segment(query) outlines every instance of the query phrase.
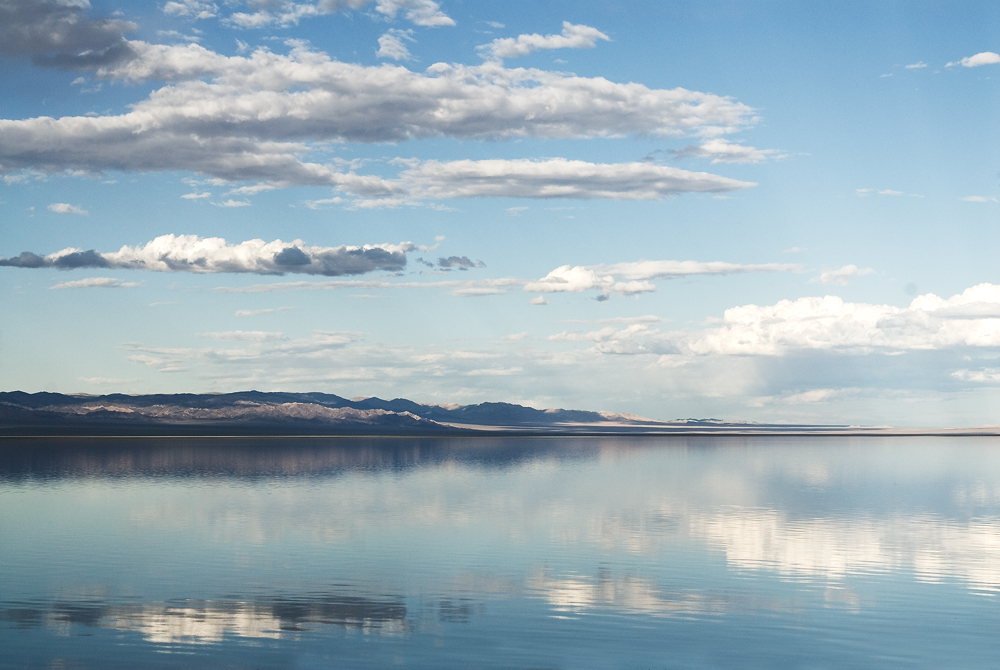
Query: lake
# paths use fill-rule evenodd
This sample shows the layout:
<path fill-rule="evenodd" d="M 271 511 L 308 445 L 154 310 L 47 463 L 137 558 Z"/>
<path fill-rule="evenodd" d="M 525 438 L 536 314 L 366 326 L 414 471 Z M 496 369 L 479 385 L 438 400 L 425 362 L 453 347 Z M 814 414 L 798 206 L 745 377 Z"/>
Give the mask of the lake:
<path fill-rule="evenodd" d="M 870 668 L 995 668 L 1000 647 L 1000 439 L 965 437 L 670 437 L 579 438 L 9 439 L 0 441 L 0 668 L 380 668 L 488 669 Z"/>

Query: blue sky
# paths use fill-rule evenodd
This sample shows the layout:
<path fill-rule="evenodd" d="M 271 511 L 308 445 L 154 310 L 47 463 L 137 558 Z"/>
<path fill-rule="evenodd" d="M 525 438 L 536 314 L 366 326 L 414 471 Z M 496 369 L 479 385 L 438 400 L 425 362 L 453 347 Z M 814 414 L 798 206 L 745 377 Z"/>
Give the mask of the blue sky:
<path fill-rule="evenodd" d="M 607 2 L 490 3 L 405 0 L 91 2 L 71 0 L 0 0 L 0 305 L 0 387 L 10 390 L 106 393 L 296 390 L 462 404 L 498 399 L 537 406 L 624 411 L 650 416 L 908 425 L 999 424 L 1000 283 L 997 268 L 1000 154 L 996 121 L 1000 10 L 993 3 Z"/>

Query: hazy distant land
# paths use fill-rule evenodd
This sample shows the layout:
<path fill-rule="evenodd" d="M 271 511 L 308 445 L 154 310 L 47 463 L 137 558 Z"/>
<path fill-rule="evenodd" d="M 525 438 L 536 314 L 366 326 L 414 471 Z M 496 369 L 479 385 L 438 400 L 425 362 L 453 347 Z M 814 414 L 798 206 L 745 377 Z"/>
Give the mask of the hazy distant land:
<path fill-rule="evenodd" d="M 224 394 L 80 395 L 13 392 L 0 392 L 0 436 L 121 435 L 149 436 L 294 435 L 443 435 L 512 434 L 538 435 L 635 434 L 964 434 L 1000 435 L 1000 427 L 993 426 L 956 429 L 898 428 L 882 426 L 775 424 L 702 419 L 656 420 L 624 413 L 559 409 L 536 409 L 500 401 L 468 405 L 423 404 L 404 399 L 385 400 L 375 397 L 349 399 L 326 393 L 241 392 Z"/>

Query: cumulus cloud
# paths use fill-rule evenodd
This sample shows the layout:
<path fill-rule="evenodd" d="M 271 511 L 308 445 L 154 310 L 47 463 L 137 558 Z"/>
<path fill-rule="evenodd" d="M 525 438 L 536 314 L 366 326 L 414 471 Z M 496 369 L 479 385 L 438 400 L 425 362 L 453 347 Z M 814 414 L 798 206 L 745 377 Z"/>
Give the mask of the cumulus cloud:
<path fill-rule="evenodd" d="M 962 58 L 961 60 L 947 63 L 947 67 L 951 67 L 959 65 L 965 67 L 976 67 L 980 66 L 1000 63 L 1000 54 L 992 52 L 981 52 L 969 57 Z"/>
<path fill-rule="evenodd" d="M 87 268 L 132 269 L 166 272 L 282 274 L 289 273 L 334 276 L 362 274 L 375 271 L 400 271 L 406 266 L 406 252 L 429 249 L 410 243 L 330 247 L 308 246 L 300 240 L 266 242 L 256 239 L 232 245 L 222 238 L 204 238 L 194 235 L 168 235 L 159 237 L 141 246 L 123 246 L 119 251 L 105 253 L 68 248 L 43 257 L 31 252 L 24 252 L 14 258 L 0 258 L 0 266 L 31 268 L 47 267 L 61 269 Z"/>
<path fill-rule="evenodd" d="M 50 173 L 81 169 L 93 174 L 108 170 L 139 171 L 189 170 L 226 181 L 266 181 L 276 185 L 333 185 L 356 191 L 370 181 L 375 189 L 385 189 L 379 178 L 345 173 L 307 159 L 313 141 L 391 142 L 438 137 L 465 139 L 620 137 L 635 134 L 678 136 L 734 132 L 755 122 L 752 109 L 725 97 L 681 89 L 666 90 L 533 69 L 508 69 L 494 62 L 472 67 L 439 63 L 420 73 L 390 64 L 372 67 L 339 62 L 296 42 L 287 56 L 260 49 L 247 56 L 226 57 L 197 45 L 153 45 L 136 41 L 128 43 L 138 56 L 131 61 L 97 69 L 96 77 L 136 82 L 160 80 L 173 81 L 120 115 L 0 120 L 0 172 L 7 175 L 31 169 Z M 429 163 L 415 170 L 410 178 L 429 180 L 432 172 L 464 171 L 487 162 Z M 580 163 L 566 160 L 564 170 Z"/>
<path fill-rule="evenodd" d="M 835 270 L 831 270 L 823 271 L 820 275 L 809 280 L 809 283 L 817 283 L 831 285 L 846 286 L 852 278 L 874 273 L 873 268 L 859 268 L 851 263 Z"/>
<path fill-rule="evenodd" d="M 698 146 L 690 146 L 669 152 L 679 158 L 687 158 L 691 157 L 711 159 L 711 163 L 729 163 L 746 164 L 759 163 L 769 159 L 785 158 L 775 149 L 759 149 L 741 144 L 730 142 L 723 138 L 712 138 Z"/>
<path fill-rule="evenodd" d="M 415 40 L 412 36 L 413 30 L 408 30 L 392 29 L 378 38 L 379 48 L 375 55 L 379 58 L 390 58 L 397 61 L 402 60 L 411 60 L 412 56 L 406 46 L 404 41 L 414 42 Z"/>
<path fill-rule="evenodd" d="M 1000 285 L 979 284 L 947 300 L 930 293 L 916 298 L 906 308 L 860 303 L 847 303 L 835 296 L 801 298 L 797 300 L 783 300 L 771 306 L 747 305 L 726 310 L 720 326 L 684 336 L 674 335 L 682 350 L 698 355 L 714 354 L 774 356 L 797 350 L 818 350 L 853 353 L 893 353 L 912 350 L 932 350 L 959 347 L 1000 347 Z"/>
<path fill-rule="evenodd" d="M 108 278 L 96 277 L 79 280 L 63 282 L 49 288 L 54 289 L 81 288 L 130 288 L 140 286 L 139 282 L 126 282 L 113 278 Z"/>
<path fill-rule="evenodd" d="M 922 61 L 911 64 L 906 65 L 904 69 L 922 69 L 928 67 L 928 65 Z"/>
<path fill-rule="evenodd" d="M 67 203 L 55 203 L 48 205 L 47 209 L 55 213 L 64 214 L 85 215 L 89 214 L 86 210 Z"/>
<path fill-rule="evenodd" d="M 526 283 L 522 290 L 539 293 L 598 291 L 604 296 L 614 293 L 626 295 L 655 291 L 656 287 L 647 280 L 682 276 L 711 274 L 716 275 L 749 273 L 754 272 L 801 272 L 801 266 L 796 264 L 768 264 L 746 265 L 723 262 L 706 262 L 661 260 L 657 261 L 642 261 L 590 266 L 575 266 L 565 265 L 555 269 L 539 280 Z"/>
<path fill-rule="evenodd" d="M 473 261 L 465 256 L 451 256 L 439 258 L 437 265 L 440 268 L 448 270 L 452 269 L 463 270 L 467 270 L 471 268 L 484 268 L 487 266 L 481 261 Z"/>
<path fill-rule="evenodd" d="M 986 203 L 992 202 L 997 204 L 998 200 L 996 197 L 975 196 L 966 196 L 959 199 L 967 202 Z"/>
<path fill-rule="evenodd" d="M 163 5 L 162 10 L 166 15 L 189 17 L 196 19 L 203 19 L 212 18 L 216 16 L 219 10 L 218 6 L 214 3 L 203 0 L 170 0 Z"/>
<path fill-rule="evenodd" d="M 603 295 L 607 295 L 613 292 L 623 295 L 632 295 L 638 293 L 656 291 L 656 286 L 647 281 L 630 281 L 626 282 L 618 281 L 611 275 L 599 275 L 592 268 L 577 266 L 564 265 L 552 270 L 544 277 L 536 281 L 526 283 L 522 290 L 538 293 L 569 292 L 579 292 L 596 289 Z"/>
<path fill-rule="evenodd" d="M 7 56 L 30 55 L 35 65 L 71 69 L 91 69 L 125 61 L 136 56 L 123 36 L 138 29 L 135 23 L 113 18 L 89 18 L 86 11 L 91 6 L 87 0 L 72 1 L 58 0 L 0 0 L 0 54 Z"/>
<path fill-rule="evenodd" d="M 496 59 L 514 58 L 524 56 L 539 50 L 566 48 L 589 49 L 595 47 L 598 40 L 609 41 L 609 37 L 595 28 L 583 25 L 575 25 L 564 20 L 561 35 L 522 34 L 515 38 L 502 38 L 494 40 L 488 44 L 477 47 L 477 51 L 485 58 Z"/>

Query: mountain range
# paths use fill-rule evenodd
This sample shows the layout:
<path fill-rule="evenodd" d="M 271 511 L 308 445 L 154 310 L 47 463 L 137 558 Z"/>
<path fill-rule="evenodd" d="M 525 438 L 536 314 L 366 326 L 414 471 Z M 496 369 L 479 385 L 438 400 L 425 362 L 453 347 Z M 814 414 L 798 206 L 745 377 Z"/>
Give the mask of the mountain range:
<path fill-rule="evenodd" d="M 350 399 L 327 393 L 243 392 L 215 394 L 80 395 L 14 392 L 0 392 L 0 435 L 237 435 L 466 434 L 502 431 L 512 433 L 646 433 L 734 430 L 760 430 L 764 424 L 729 423 L 713 419 L 661 421 L 624 413 L 555 409 L 537 409 L 501 401 L 467 405 L 423 404 L 400 398 L 389 400 L 373 397 Z M 797 427 L 781 426 L 786 430 Z"/>

